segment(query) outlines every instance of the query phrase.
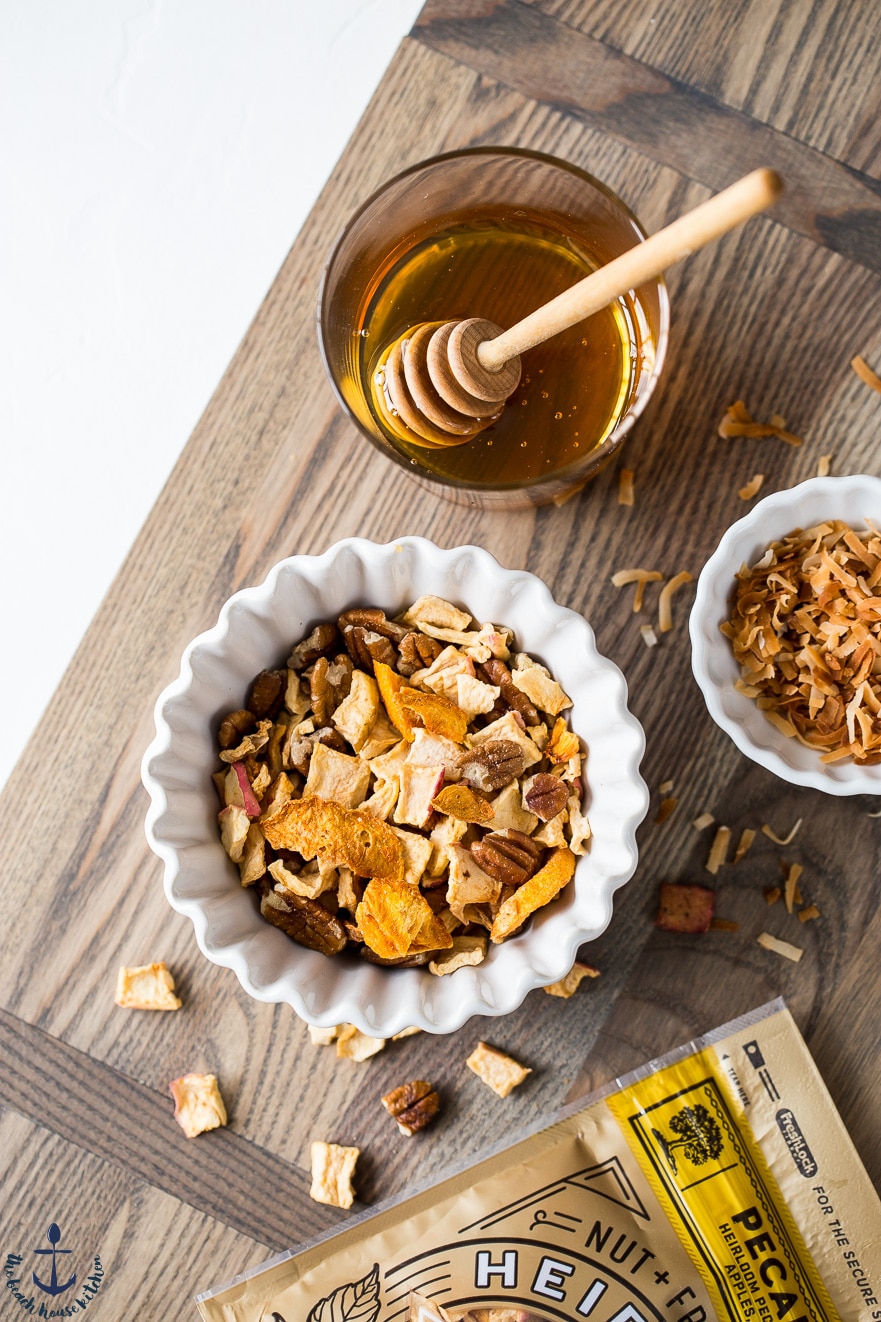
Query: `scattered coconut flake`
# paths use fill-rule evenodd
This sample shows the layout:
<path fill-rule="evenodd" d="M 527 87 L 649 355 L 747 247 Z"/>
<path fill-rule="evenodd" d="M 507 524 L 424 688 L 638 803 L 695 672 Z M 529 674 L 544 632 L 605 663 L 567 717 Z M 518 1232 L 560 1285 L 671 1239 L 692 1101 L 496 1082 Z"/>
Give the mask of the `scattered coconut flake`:
<path fill-rule="evenodd" d="M 802 949 L 788 942 L 779 939 L 766 932 L 761 932 L 757 938 L 757 943 L 763 948 L 798 963 L 804 953 Z"/>
<path fill-rule="evenodd" d="M 819 457 L 817 468 L 817 476 L 824 477 L 829 475 L 833 456 L 830 452 Z"/>
<path fill-rule="evenodd" d="M 755 830 L 749 828 L 745 828 L 742 832 L 734 853 L 733 862 L 736 863 L 740 861 L 750 849 L 754 841 L 756 834 Z"/>
<path fill-rule="evenodd" d="M 692 575 L 687 571 L 681 571 L 668 581 L 661 590 L 659 597 L 659 628 L 662 633 L 670 631 L 673 626 L 671 601 L 673 594 L 682 586 L 692 581 Z"/>
<path fill-rule="evenodd" d="M 785 882 L 784 891 L 784 899 L 787 911 L 790 915 L 793 912 L 799 879 L 803 871 L 803 867 L 797 863 L 793 863 L 788 870 Z"/>
<path fill-rule="evenodd" d="M 719 918 L 714 917 L 710 924 L 710 929 L 715 930 L 735 932 L 740 930 L 740 924 L 736 921 Z"/>
<path fill-rule="evenodd" d="M 658 785 L 658 790 L 661 795 L 666 795 L 670 793 L 674 786 L 674 782 L 672 778 L 665 780 Z"/>
<path fill-rule="evenodd" d="M 775 833 L 768 823 L 764 823 L 761 829 L 763 834 L 779 846 L 785 847 L 789 845 L 795 837 L 802 824 L 802 818 L 799 818 L 791 829 L 786 837 L 782 838 Z"/>
<path fill-rule="evenodd" d="M 636 568 L 618 570 L 611 578 L 611 582 L 616 588 L 632 584 L 636 584 L 633 602 L 633 611 L 637 612 L 642 609 L 645 584 L 649 582 L 659 581 L 663 578 L 659 571 L 653 571 Z"/>
<path fill-rule="evenodd" d="M 881 818 L 881 811 L 870 813 L 868 813 L 866 817 L 873 818 Z"/>
<path fill-rule="evenodd" d="M 619 473 L 618 500 L 619 505 L 631 507 L 634 505 L 634 471 L 629 469 L 621 469 Z"/>
<path fill-rule="evenodd" d="M 656 824 L 660 825 L 668 819 L 675 810 L 678 804 L 678 799 L 674 797 L 667 797 L 661 801 L 655 820 Z"/>
<path fill-rule="evenodd" d="M 761 473 L 757 473 L 743 486 L 738 491 L 738 495 L 741 500 L 745 501 L 754 497 L 760 491 L 765 479 L 765 475 Z"/>
<path fill-rule="evenodd" d="M 640 629 L 641 634 L 646 646 L 650 648 L 655 647 L 658 643 L 658 638 L 652 626 L 648 624 L 643 624 Z"/>
<path fill-rule="evenodd" d="M 768 905 L 772 905 L 777 902 L 778 902 L 782 895 L 782 891 L 780 887 L 775 886 L 765 890 L 764 895 L 766 901 Z"/>
<path fill-rule="evenodd" d="M 755 421 L 747 410 L 744 402 L 740 400 L 728 408 L 718 428 L 718 435 L 725 439 L 737 437 L 750 438 L 776 437 L 793 446 L 802 446 L 803 439 L 786 429 L 784 420 L 778 415 L 774 415 L 769 424 L 762 424 Z"/>
<path fill-rule="evenodd" d="M 721 824 L 717 829 L 705 867 L 707 871 L 714 875 L 718 872 L 725 860 L 731 836 L 731 829 Z"/>
<path fill-rule="evenodd" d="M 858 377 L 866 384 L 876 391 L 881 393 L 881 378 L 872 369 L 861 355 L 857 355 L 851 361 L 850 365 Z"/>
<path fill-rule="evenodd" d="M 711 812 L 705 811 L 692 821 L 692 826 L 695 830 L 702 831 L 714 823 L 715 819 Z"/>
<path fill-rule="evenodd" d="M 797 916 L 800 922 L 805 922 L 813 920 L 820 916 L 820 911 L 815 902 L 798 911 Z"/>

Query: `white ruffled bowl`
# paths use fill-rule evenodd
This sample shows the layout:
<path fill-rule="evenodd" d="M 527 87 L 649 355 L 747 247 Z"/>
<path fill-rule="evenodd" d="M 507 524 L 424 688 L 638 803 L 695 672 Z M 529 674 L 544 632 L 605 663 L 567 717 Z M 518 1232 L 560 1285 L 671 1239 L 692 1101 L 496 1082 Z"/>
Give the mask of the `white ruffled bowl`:
<path fill-rule="evenodd" d="M 861 766 L 851 761 L 823 764 L 816 752 L 778 731 L 752 699 L 734 689 L 741 672 L 730 642 L 719 629 L 729 616 L 737 572 L 744 563 L 753 565 L 772 541 L 779 540 L 797 528 L 808 528 L 827 519 L 840 520 L 860 529 L 869 517 L 876 525 L 881 519 L 881 479 L 859 474 L 845 477 L 815 478 L 768 496 L 728 529 L 700 574 L 690 620 L 693 672 L 714 721 L 728 734 L 742 753 L 784 780 L 837 795 L 881 794 L 881 765 Z"/>
<path fill-rule="evenodd" d="M 515 1010 L 530 990 L 560 979 L 571 968 L 579 946 L 603 933 L 611 918 L 613 892 L 631 877 L 637 864 L 636 829 L 648 807 L 648 792 L 638 770 L 645 744 L 642 728 L 626 707 L 626 683 L 617 666 L 597 653 L 593 632 L 583 617 L 556 604 L 544 583 L 529 573 L 504 569 L 485 550 L 468 546 L 446 551 L 419 537 L 383 545 L 356 538 L 340 541 L 321 556 L 295 556 L 275 565 L 262 585 L 238 592 L 223 606 L 217 626 L 193 640 L 183 656 L 180 677 L 160 696 L 155 709 L 156 737 L 143 758 L 142 778 L 151 800 L 146 822 L 147 841 L 165 864 L 165 890 L 171 906 L 192 920 L 200 948 L 211 962 L 233 969 L 248 994 L 267 1002 L 288 1002 L 306 1022 L 323 1026 L 349 1021 L 371 1035 L 387 1037 L 411 1025 L 437 1033 L 455 1030 L 474 1014 L 499 1015 Z M 516 644 L 545 663 L 573 700 L 570 723 L 588 746 L 586 809 L 594 832 L 587 854 L 578 861 L 574 881 L 518 935 L 491 949 L 484 963 L 440 978 L 423 969 L 387 969 L 344 955 L 332 959 L 300 946 L 264 920 L 221 846 L 216 821 L 218 806 L 211 775 L 216 765 L 215 733 L 220 716 L 239 705 L 255 673 L 278 664 L 314 624 L 357 605 L 375 605 L 394 615 L 424 594 L 440 595 L 466 607 L 478 620 L 501 623 L 515 630 Z"/>

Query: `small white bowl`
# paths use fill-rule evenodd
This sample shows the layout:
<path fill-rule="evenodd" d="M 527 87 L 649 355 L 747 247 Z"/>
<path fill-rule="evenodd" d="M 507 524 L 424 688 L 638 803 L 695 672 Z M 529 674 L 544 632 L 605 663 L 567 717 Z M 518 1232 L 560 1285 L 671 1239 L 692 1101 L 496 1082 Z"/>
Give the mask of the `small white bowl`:
<path fill-rule="evenodd" d="M 610 921 L 613 892 L 630 878 L 637 864 L 636 829 L 648 807 L 648 791 L 638 771 L 645 744 L 642 728 L 626 707 L 626 684 L 617 666 L 597 653 L 593 632 L 582 616 L 556 604 L 544 583 L 529 573 L 504 569 L 485 550 L 468 546 L 446 551 L 421 538 L 405 538 L 383 546 L 360 539 L 342 540 L 320 556 L 295 556 L 275 566 L 262 585 L 238 592 L 223 606 L 217 626 L 193 640 L 184 654 L 179 678 L 160 696 L 155 709 L 156 737 L 143 758 L 142 779 L 152 801 L 146 819 L 147 841 L 165 864 L 165 888 L 170 904 L 193 921 L 199 947 L 212 962 L 233 969 L 245 989 L 258 1000 L 289 1003 L 305 1021 L 323 1026 L 349 1021 L 371 1035 L 387 1037 L 412 1025 L 434 1032 L 452 1032 L 474 1014 L 499 1015 L 514 1010 L 530 990 L 560 979 L 572 967 L 579 945 L 600 935 Z M 211 776 L 216 764 L 215 732 L 220 715 L 239 706 L 254 674 L 279 663 L 313 625 L 358 604 L 375 605 L 397 614 L 423 594 L 435 594 L 463 605 L 478 619 L 512 627 L 517 645 L 545 663 L 573 700 L 570 723 L 588 746 L 586 803 L 594 834 L 587 854 L 579 860 L 573 883 L 519 935 L 491 949 L 484 963 L 440 978 L 423 969 L 389 970 L 344 956 L 331 959 L 296 944 L 265 921 L 220 845 L 216 820 L 218 806 Z"/>
<path fill-rule="evenodd" d="M 690 620 L 693 672 L 713 719 L 728 734 L 742 753 L 784 780 L 835 795 L 881 794 L 881 765 L 861 766 L 848 760 L 827 764 L 821 762 L 817 753 L 777 730 L 752 700 L 734 689 L 741 672 L 729 640 L 720 632 L 720 626 L 729 616 L 737 572 L 744 563 L 754 565 L 769 544 L 798 528 L 808 528 L 827 519 L 840 520 L 860 529 L 868 516 L 876 523 L 881 519 L 881 479 L 859 474 L 845 477 L 815 478 L 768 496 L 728 529 L 700 574 Z"/>

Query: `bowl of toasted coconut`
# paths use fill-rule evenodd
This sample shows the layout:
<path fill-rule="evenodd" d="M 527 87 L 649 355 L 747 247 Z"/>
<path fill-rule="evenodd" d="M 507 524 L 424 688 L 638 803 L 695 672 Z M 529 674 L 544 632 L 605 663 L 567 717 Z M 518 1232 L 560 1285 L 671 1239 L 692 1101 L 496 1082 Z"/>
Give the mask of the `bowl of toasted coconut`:
<path fill-rule="evenodd" d="M 165 864 L 165 890 L 172 907 L 192 919 L 199 947 L 211 961 L 234 970 L 247 992 L 261 1000 L 286 1003 L 317 1029 L 346 1024 L 379 1039 L 413 1028 L 448 1033 L 475 1015 L 512 1012 L 531 989 L 557 983 L 571 971 L 580 946 L 600 935 L 611 918 L 613 894 L 636 870 L 636 831 L 649 799 L 639 771 L 645 736 L 628 709 L 625 680 L 616 666 L 599 654 L 587 620 L 555 602 L 545 584 L 530 573 L 505 569 L 480 547 L 440 548 L 418 537 L 384 545 L 348 538 L 318 556 L 295 556 L 275 566 L 261 585 L 239 591 L 223 606 L 218 623 L 186 648 L 179 677 L 157 700 L 155 737 L 141 768 L 151 801 L 146 826 L 149 843 Z"/>
<path fill-rule="evenodd" d="M 690 620 L 693 671 L 712 717 L 744 754 L 787 781 L 838 795 L 881 792 L 881 479 L 865 475 L 815 478 L 767 497 L 729 528 L 701 573 Z"/>

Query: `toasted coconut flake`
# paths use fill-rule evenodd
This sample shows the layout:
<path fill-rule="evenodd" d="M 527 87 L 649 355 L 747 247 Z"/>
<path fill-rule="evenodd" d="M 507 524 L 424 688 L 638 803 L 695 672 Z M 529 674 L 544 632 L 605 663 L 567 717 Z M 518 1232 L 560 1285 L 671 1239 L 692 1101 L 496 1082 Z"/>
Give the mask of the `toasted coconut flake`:
<path fill-rule="evenodd" d="M 814 920 L 820 916 L 820 910 L 814 902 L 799 910 L 797 914 L 799 921 L 804 922 Z"/>
<path fill-rule="evenodd" d="M 672 790 L 674 786 L 674 780 L 670 778 L 661 782 L 658 787 L 658 790 L 661 795 L 668 795 Z"/>
<path fill-rule="evenodd" d="M 779 846 L 786 847 L 792 842 L 801 827 L 803 819 L 799 818 L 792 827 L 787 836 L 782 838 L 776 834 L 769 824 L 765 823 L 761 829 L 763 834 Z"/>
<path fill-rule="evenodd" d="M 619 473 L 618 500 L 619 505 L 630 507 L 634 506 L 634 471 L 629 469 L 621 469 Z"/>
<path fill-rule="evenodd" d="M 817 467 L 817 476 L 822 477 L 828 476 L 830 472 L 833 455 L 828 453 L 820 456 Z"/>
<path fill-rule="evenodd" d="M 881 579 L 881 543 L 873 528 L 861 533 L 839 521 L 829 521 L 807 529 L 798 529 L 770 545 L 759 561 L 738 571 L 732 615 L 721 627 L 742 670 L 736 689 L 752 698 L 779 732 L 814 749 L 824 764 L 850 758 L 867 765 L 881 760 L 881 596 L 876 596 Z"/>
<path fill-rule="evenodd" d="M 765 889 L 764 895 L 766 902 L 769 906 L 774 904 L 779 901 L 783 893 L 780 887 L 776 886 Z"/>
<path fill-rule="evenodd" d="M 746 501 L 753 498 L 760 491 L 765 479 L 765 475 L 761 473 L 757 473 L 743 486 L 738 491 L 738 495 L 741 500 Z"/>
<path fill-rule="evenodd" d="M 715 930 L 735 932 L 740 930 L 740 924 L 736 921 L 719 918 L 714 917 L 710 924 L 710 930 Z"/>
<path fill-rule="evenodd" d="M 679 588 L 692 581 L 692 575 L 687 571 L 681 571 L 668 581 L 661 590 L 659 597 L 659 628 L 662 633 L 670 631 L 673 627 L 672 610 L 672 597 Z"/>
<path fill-rule="evenodd" d="M 731 836 L 731 829 L 721 824 L 716 832 L 705 867 L 707 871 L 714 875 L 718 873 L 719 869 L 725 861 Z"/>
<path fill-rule="evenodd" d="M 776 413 L 768 424 L 757 423 L 749 413 L 743 401 L 738 401 L 727 410 L 719 425 L 718 434 L 724 439 L 740 437 L 745 438 L 755 438 L 776 437 L 793 446 L 801 446 L 804 440 L 786 429 L 784 420 Z"/>
<path fill-rule="evenodd" d="M 652 626 L 648 624 L 644 624 L 639 628 L 645 645 L 650 648 L 655 647 L 658 643 L 658 638 Z"/>
<path fill-rule="evenodd" d="M 757 943 L 765 949 L 777 954 L 794 962 L 799 962 L 804 953 L 802 949 L 786 941 L 781 940 L 766 932 L 761 932 L 757 938 Z"/>
<path fill-rule="evenodd" d="M 852 359 L 850 364 L 853 370 L 860 379 L 874 390 L 881 394 L 881 378 L 872 369 L 861 355 L 857 355 Z"/>
<path fill-rule="evenodd" d="M 800 877 L 803 871 L 803 867 L 797 863 L 793 863 L 788 869 L 784 887 L 784 899 L 787 912 L 791 914 L 794 908 L 794 903 L 797 897 L 798 883 Z"/>
<path fill-rule="evenodd" d="M 695 830 L 702 831 L 714 823 L 715 819 L 712 813 L 705 811 L 692 821 L 692 826 Z"/>
<path fill-rule="evenodd" d="M 630 568 L 617 571 L 611 578 L 612 585 L 617 588 L 634 584 L 636 585 L 633 602 L 633 612 L 639 612 L 642 608 L 644 591 L 646 583 L 660 581 L 663 576 L 659 571 L 647 570 L 639 568 Z"/>
<path fill-rule="evenodd" d="M 655 820 L 656 824 L 660 825 L 668 819 L 675 810 L 678 804 L 678 798 L 672 797 L 666 797 L 661 802 Z"/>
<path fill-rule="evenodd" d="M 755 839 L 756 833 L 752 828 L 745 828 L 742 832 L 734 853 L 733 862 L 737 863 L 744 857 L 751 847 Z"/>

